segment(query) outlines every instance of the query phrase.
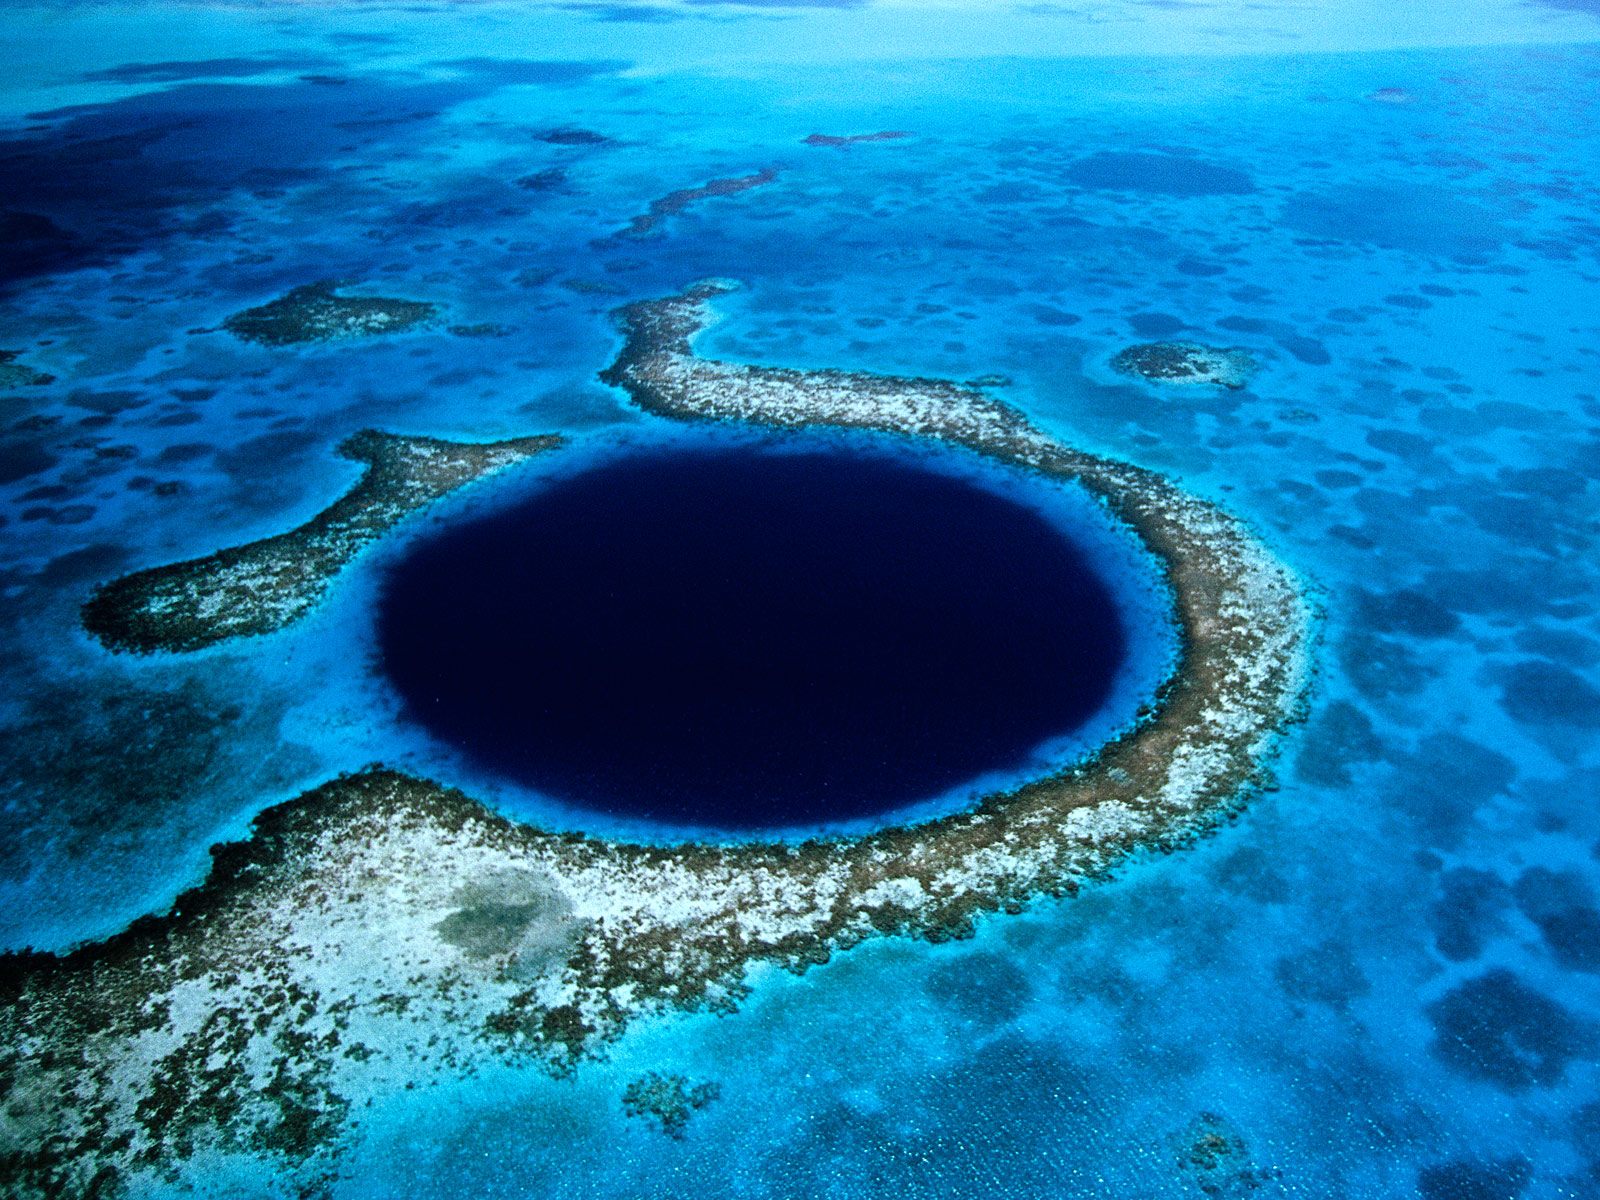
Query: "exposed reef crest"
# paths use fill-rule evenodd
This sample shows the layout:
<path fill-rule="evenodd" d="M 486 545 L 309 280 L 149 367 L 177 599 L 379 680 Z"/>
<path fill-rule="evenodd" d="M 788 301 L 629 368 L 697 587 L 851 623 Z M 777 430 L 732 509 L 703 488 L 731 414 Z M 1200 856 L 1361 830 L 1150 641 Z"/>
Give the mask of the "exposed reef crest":
<path fill-rule="evenodd" d="M 558 435 L 542 435 L 486 444 L 458 443 L 424 437 L 409 437 L 368 430 L 355 434 L 338 447 L 343 456 L 367 464 L 367 470 L 353 488 L 305 524 L 287 532 L 194 559 L 144 570 L 101 586 L 83 608 L 83 626 L 110 649 L 140 652 L 197 650 L 232 638 L 275 632 L 307 614 L 320 599 L 334 576 L 365 546 L 414 511 L 476 479 L 562 443 Z"/>
<path fill-rule="evenodd" d="M 173 1165 L 205 1150 L 273 1150 L 314 1181 L 338 1148 L 346 1105 L 403 1077 L 418 1084 L 461 1076 L 479 1055 L 530 1056 L 562 1071 L 648 1012 L 735 1007 L 756 963 L 802 971 L 863 940 L 891 933 L 934 941 L 968 935 L 977 916 L 1071 893 L 1135 852 L 1183 845 L 1224 820 L 1267 780 L 1267 760 L 1285 725 L 1300 715 L 1312 618 L 1295 578 L 1235 519 L 1151 472 L 1065 447 L 980 390 L 946 381 L 764 367 L 698 358 L 690 345 L 728 284 L 714 282 L 621 311 L 625 347 L 604 376 L 648 410 L 681 418 L 868 429 L 944 440 L 1090 489 L 1166 564 L 1183 644 L 1183 664 L 1143 720 L 1086 761 L 936 820 L 859 837 L 792 843 L 641 845 L 551 833 L 508 821 L 449 788 L 378 768 L 341 778 L 260 814 L 250 841 L 215 848 L 212 876 L 162 917 L 145 919 L 117 938 L 62 956 L 15 956 L 6 963 L 0 1033 L 0 1165 L 25 1196 L 87 1190 L 90 1182 Z"/>

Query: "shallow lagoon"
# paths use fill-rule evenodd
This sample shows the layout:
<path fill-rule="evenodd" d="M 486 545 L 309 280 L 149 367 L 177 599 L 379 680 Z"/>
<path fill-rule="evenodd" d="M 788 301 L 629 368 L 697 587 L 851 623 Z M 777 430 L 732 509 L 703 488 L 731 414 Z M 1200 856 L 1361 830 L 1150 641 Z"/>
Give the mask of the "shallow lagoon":
<path fill-rule="evenodd" d="M 362 592 L 359 578 L 299 633 L 184 660 L 109 659 L 78 632 L 75 609 L 91 585 L 120 572 L 280 531 L 323 507 L 354 475 L 328 448 L 362 425 L 483 438 L 574 427 L 624 433 L 639 421 L 592 378 L 616 348 L 608 310 L 712 273 L 747 281 L 708 346 L 751 362 L 1011 378 L 1007 396 L 1062 437 L 1160 469 L 1249 518 L 1321 592 L 1327 609 L 1318 696 L 1271 793 L 1221 836 L 1061 904 L 983 925 L 969 944 L 867 946 L 801 978 L 762 978 L 739 1014 L 643 1028 L 568 1080 L 492 1065 L 456 1088 L 375 1096 L 335 1191 L 344 1195 L 883 1194 L 1195 1195 L 1211 1179 L 1184 1149 L 1224 1118 L 1234 1195 L 1583 1196 L 1598 1166 L 1595 1052 L 1595 566 L 1595 20 L 1579 5 L 1482 5 L 1390 23 L 1357 6 L 1181 12 L 1140 5 L 984 20 L 866 11 L 560 14 L 339 12 L 281 21 L 242 10 L 98 9 L 7 12 L 25 66 L 7 81 L 17 208 L 47 212 L 74 240 L 33 228 L 0 322 L 1 344 L 57 383 L 6 393 L 8 803 L 4 841 L 9 944 L 67 945 L 163 907 L 262 806 L 381 753 L 393 721 L 347 673 L 340 608 Z M 503 339 L 432 333 L 284 356 L 196 330 L 330 274 L 449 308 L 449 325 L 509 327 Z M 1200 336 L 1255 352 L 1264 368 L 1246 391 L 1174 395 L 1120 379 L 1106 365 L 1130 340 Z M 1249 177 L 1253 190 L 1187 196 L 1082 177 L 1080 163 L 1123 153 L 1187 155 Z M 679 1142 L 624 1114 L 626 1083 L 656 1068 L 722 1084 Z M 781 165 L 774 184 L 685 209 L 645 244 L 609 241 L 663 193 Z M 243 1157 L 212 1178 L 270 1195 L 277 1168 Z M 806 135 L 915 130 L 903 141 L 812 148 Z M 527 133 L 579 125 L 612 143 L 563 145 Z M 504 58 L 587 63 L 581 70 L 491 66 Z"/>

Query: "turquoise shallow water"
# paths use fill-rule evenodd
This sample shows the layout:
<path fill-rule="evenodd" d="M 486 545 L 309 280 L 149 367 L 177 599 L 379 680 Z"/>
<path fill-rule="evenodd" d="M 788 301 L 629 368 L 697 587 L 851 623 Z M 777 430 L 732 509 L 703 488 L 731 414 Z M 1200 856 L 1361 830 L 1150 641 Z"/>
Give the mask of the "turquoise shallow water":
<path fill-rule="evenodd" d="M 1325 611 L 1313 710 L 1280 763 L 1281 785 L 1213 839 L 951 945 L 869 944 L 802 978 L 763 974 L 740 1013 L 643 1025 L 567 1080 L 488 1063 L 458 1086 L 372 1096 L 335 1189 L 337 1196 L 1194 1196 L 1509 1197 L 1591 1196 L 1600 1190 L 1600 755 L 1600 611 L 1597 607 L 1600 20 L 1579 1 L 1390 14 L 1378 7 L 1087 6 L 1002 13 L 898 8 L 316 9 L 74 6 L 6 10 L 21 66 L 3 84 L 5 200 L 9 217 L 0 344 L 57 381 L 2 393 L 3 799 L 0 828 L 0 921 L 7 946 L 63 947 L 163 907 L 260 808 L 378 756 L 427 765 L 340 656 L 373 563 L 358 565 L 314 619 L 289 633 L 180 659 L 108 657 L 77 629 L 76 608 L 95 581 L 282 530 L 316 512 L 357 476 L 330 448 L 362 426 L 477 439 L 562 428 L 604 445 L 661 434 L 594 378 L 618 348 L 609 310 L 713 274 L 742 280 L 701 350 L 761 364 L 1008 379 L 999 393 L 1065 442 L 1160 470 L 1245 517 L 1312 586 Z M 446 307 L 439 331 L 296 352 L 245 345 L 206 329 L 301 282 L 331 276 Z M 1111 373 L 1109 358 L 1130 342 L 1171 335 L 1250 349 L 1262 368 L 1244 391 L 1152 390 Z M 721 1084 L 678 1142 L 623 1114 L 623 1087 L 649 1069 Z M 615 237 L 654 197 L 767 168 L 773 183 L 687 207 L 644 240 Z M 210 1177 L 215 1191 L 271 1195 L 282 1183 L 271 1164 L 242 1159 Z M 1187 1155 L 1198 1128 L 1244 1143 L 1217 1171 Z M 881 130 L 913 136 L 833 148 L 801 139 Z M 447 333 L 474 323 L 505 326 L 498 338 Z M 577 127 L 604 142 L 540 137 Z"/>

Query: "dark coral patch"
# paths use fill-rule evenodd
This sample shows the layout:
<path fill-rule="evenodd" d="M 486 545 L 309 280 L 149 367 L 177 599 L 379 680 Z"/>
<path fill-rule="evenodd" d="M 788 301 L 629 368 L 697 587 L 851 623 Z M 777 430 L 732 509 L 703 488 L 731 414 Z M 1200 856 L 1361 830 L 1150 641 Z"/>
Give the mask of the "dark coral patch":
<path fill-rule="evenodd" d="M 428 324 L 439 312 L 435 305 L 418 301 L 380 297 L 348 297 L 337 294 L 341 285 L 331 280 L 296 287 L 285 295 L 266 304 L 239 312 L 224 321 L 222 328 L 246 341 L 272 346 L 331 341 L 398 332 Z"/>
<path fill-rule="evenodd" d="M 1569 969 L 1600 973 L 1600 910 L 1596 909 L 1594 893 L 1581 876 L 1571 871 L 1554 871 L 1544 867 L 1535 867 L 1524 872 L 1512 889 L 1517 904 L 1524 915 L 1537 926 L 1556 960 Z"/>
<path fill-rule="evenodd" d="M 720 1085 L 714 1082 L 691 1084 L 687 1077 L 680 1074 L 651 1071 L 629 1082 L 623 1096 L 624 1110 L 629 1117 L 644 1119 L 652 1123 L 663 1133 L 675 1139 L 683 1139 L 692 1115 L 718 1098 L 721 1092 Z"/>
<path fill-rule="evenodd" d="M 1111 366 L 1120 373 L 1137 376 L 1150 381 L 1177 384 L 1212 384 L 1234 389 L 1243 388 L 1255 370 L 1255 362 L 1245 351 L 1237 349 L 1218 349 L 1191 342 L 1156 342 L 1131 346 L 1119 352 L 1111 361 Z"/>

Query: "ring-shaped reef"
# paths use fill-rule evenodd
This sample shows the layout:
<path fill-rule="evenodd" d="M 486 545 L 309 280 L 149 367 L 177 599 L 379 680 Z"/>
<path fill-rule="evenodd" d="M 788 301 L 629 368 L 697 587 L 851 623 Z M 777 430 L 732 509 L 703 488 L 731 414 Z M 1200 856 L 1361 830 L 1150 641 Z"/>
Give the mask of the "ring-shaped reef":
<path fill-rule="evenodd" d="M 865 939 L 891 933 L 934 941 L 967 935 L 980 915 L 1072 893 L 1136 852 L 1181 846 L 1221 822 L 1268 780 L 1268 758 L 1308 687 L 1312 613 L 1295 576 L 1236 519 L 1156 473 L 1066 447 L 984 392 L 948 381 L 768 367 L 698 358 L 690 344 L 729 285 L 714 281 L 621 311 L 622 350 L 603 378 L 650 412 L 690 420 L 863 429 L 941 441 L 1087 488 L 1165 564 L 1181 641 L 1181 663 L 1148 717 L 1086 759 L 938 818 L 852 837 L 793 842 L 652 845 L 549 832 L 504 818 L 461 792 L 377 766 L 344 776 L 259 814 L 250 839 L 214 848 L 211 875 L 164 914 L 71 953 L 10 955 L 0 971 L 0 1169 L 17 1195 L 114 1194 L 143 1182 L 216 1172 L 230 1153 L 276 1155 L 307 1195 L 334 1175 L 354 1105 L 397 1088 L 462 1077 L 487 1058 L 527 1056 L 565 1070 L 647 1012 L 736 1006 L 760 963 L 801 970 Z"/>

